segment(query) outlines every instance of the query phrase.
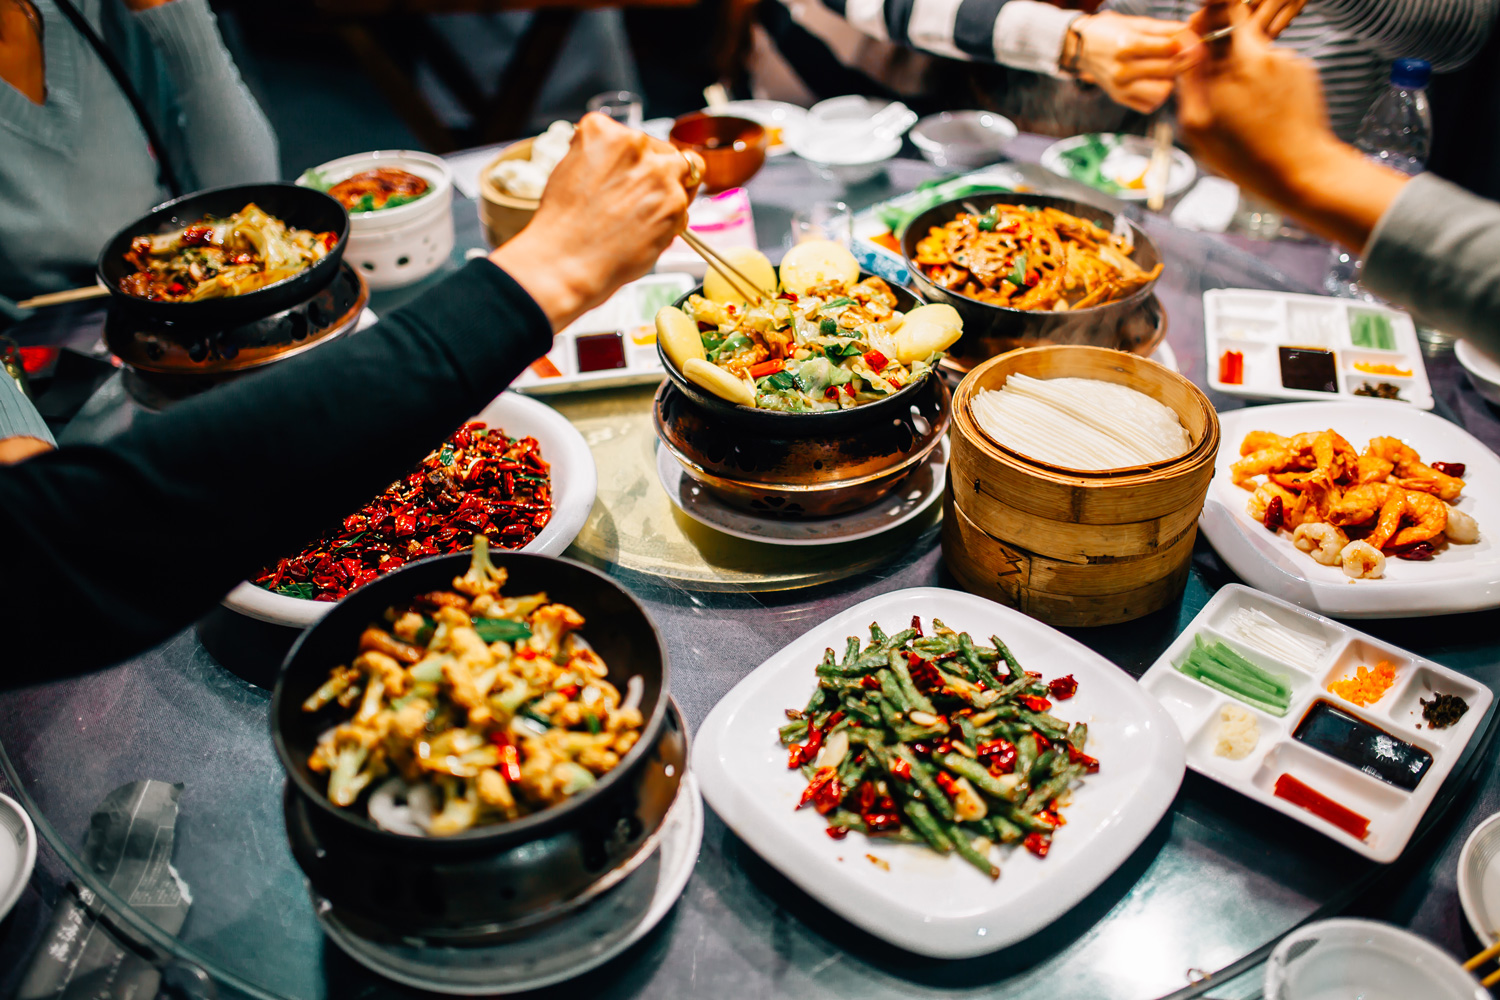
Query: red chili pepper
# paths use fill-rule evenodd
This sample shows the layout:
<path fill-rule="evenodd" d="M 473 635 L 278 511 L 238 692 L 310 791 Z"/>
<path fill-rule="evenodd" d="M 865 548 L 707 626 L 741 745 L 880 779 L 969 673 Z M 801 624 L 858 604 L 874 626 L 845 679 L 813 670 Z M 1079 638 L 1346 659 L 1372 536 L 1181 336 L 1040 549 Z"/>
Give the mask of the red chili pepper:
<path fill-rule="evenodd" d="M 749 369 L 749 377 L 757 379 L 775 374 L 783 370 L 785 366 L 783 359 L 773 358 L 754 366 Z"/>
<path fill-rule="evenodd" d="M 938 771 L 935 775 L 934 779 L 936 784 L 947 794 L 951 797 L 958 794 L 956 779 L 951 775 L 945 771 Z"/>
<path fill-rule="evenodd" d="M 814 795 L 813 800 L 814 809 L 820 814 L 826 815 L 836 809 L 844 797 L 846 790 L 836 776 L 836 768 L 829 767 L 824 770 L 832 772 L 831 780 L 821 785 Z"/>
<path fill-rule="evenodd" d="M 1226 351 L 1220 356 L 1219 381 L 1223 383 L 1237 385 L 1243 383 L 1243 353 L 1238 351 Z"/>
<path fill-rule="evenodd" d="M 862 355 L 865 361 L 872 371 L 878 374 L 889 364 L 889 360 L 884 354 L 877 350 L 872 350 Z"/>
<path fill-rule="evenodd" d="M 794 743 L 788 746 L 788 761 L 787 765 L 788 769 L 796 769 L 801 766 L 801 754 L 803 748 L 801 744 Z"/>
<path fill-rule="evenodd" d="M 1088 773 L 1097 773 L 1099 769 L 1099 761 L 1095 758 L 1086 754 L 1079 750 L 1070 743 L 1067 746 L 1070 763 L 1083 763 L 1086 767 Z"/>
<path fill-rule="evenodd" d="M 901 821 L 899 815 L 893 812 L 873 812 L 861 815 L 868 829 L 873 833 L 884 832 L 901 828 Z"/>
<path fill-rule="evenodd" d="M 1048 688 L 1053 697 L 1058 700 L 1068 700 L 1076 694 L 1078 687 L 1076 679 L 1071 674 L 1056 678 L 1049 683 Z"/>
<path fill-rule="evenodd" d="M 1042 697 L 1030 695 L 1020 695 L 1017 700 L 1034 712 L 1048 712 L 1052 706 L 1050 701 Z"/>
<path fill-rule="evenodd" d="M 1039 858 L 1045 858 L 1050 851 L 1051 839 L 1050 835 L 1037 832 L 1032 832 L 1025 837 L 1023 844 L 1026 850 Z"/>
<path fill-rule="evenodd" d="M 847 827 L 837 826 L 828 826 L 825 831 L 830 838 L 836 840 L 844 840 L 849 831 Z"/>
<path fill-rule="evenodd" d="M 977 755 L 992 773 L 999 774 L 1013 773 L 1017 755 L 1016 748 L 1007 740 L 1002 738 L 982 743 L 977 747 Z"/>
<path fill-rule="evenodd" d="M 1466 471 L 1466 463 L 1433 462 L 1431 467 L 1440 473 L 1457 478 L 1463 478 Z"/>
<path fill-rule="evenodd" d="M 872 675 L 866 675 L 861 680 L 860 684 L 862 688 L 873 690 L 879 690 L 881 686 L 879 681 Z"/>
<path fill-rule="evenodd" d="M 798 296 L 794 293 L 783 291 L 776 298 L 795 303 L 798 301 Z"/>
<path fill-rule="evenodd" d="M 918 615 L 913 615 L 911 622 L 911 628 L 915 630 L 917 637 L 924 637 L 920 616 Z"/>
<path fill-rule="evenodd" d="M 1273 496 L 1266 506 L 1262 524 L 1269 530 L 1276 531 L 1284 525 L 1284 505 L 1281 496 Z"/>
<path fill-rule="evenodd" d="M 837 785 L 837 770 L 832 767 L 825 767 L 819 769 L 806 787 L 800 798 L 796 808 L 800 809 L 815 801 L 824 788 L 830 785 Z"/>
<path fill-rule="evenodd" d="M 509 783 L 520 783 L 522 776 L 518 749 L 512 744 L 506 744 L 500 748 L 503 775 Z"/>
<path fill-rule="evenodd" d="M 911 776 L 911 770 L 910 766 L 904 759 L 896 758 L 891 767 L 891 774 L 896 777 L 904 781 L 909 781 Z"/>
<path fill-rule="evenodd" d="M 860 783 L 857 790 L 858 806 L 861 813 L 868 812 L 875 806 L 878 795 L 875 785 L 866 779 Z"/>
<path fill-rule="evenodd" d="M 1390 550 L 1398 558 L 1414 561 L 1429 561 L 1435 556 L 1435 550 L 1431 543 L 1423 541 L 1402 548 Z"/>
<path fill-rule="evenodd" d="M 1051 741 L 1039 732 L 1033 731 L 1032 735 L 1037 745 L 1038 754 L 1051 746 Z"/>
<path fill-rule="evenodd" d="M 852 399 L 856 394 L 852 381 L 844 384 L 841 388 L 841 391 L 847 396 Z"/>
<path fill-rule="evenodd" d="M 825 398 L 832 400 L 836 399 L 838 394 L 838 387 L 830 386 L 824 390 Z"/>
<path fill-rule="evenodd" d="M 208 243 L 212 237 L 213 231 L 211 226 L 201 225 L 193 225 L 184 229 L 181 235 L 181 243 L 185 246 L 200 246 Z"/>

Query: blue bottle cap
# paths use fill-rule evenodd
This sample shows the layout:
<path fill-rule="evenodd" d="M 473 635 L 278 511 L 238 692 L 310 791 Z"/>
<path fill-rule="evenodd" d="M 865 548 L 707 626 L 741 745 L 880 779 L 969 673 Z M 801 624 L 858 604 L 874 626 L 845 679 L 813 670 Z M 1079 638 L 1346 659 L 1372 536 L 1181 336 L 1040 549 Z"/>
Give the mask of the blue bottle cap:
<path fill-rule="evenodd" d="M 1431 67 L 1427 60 L 1404 58 L 1395 60 L 1392 65 L 1390 80 L 1393 85 L 1408 89 L 1424 88 L 1430 82 Z"/>

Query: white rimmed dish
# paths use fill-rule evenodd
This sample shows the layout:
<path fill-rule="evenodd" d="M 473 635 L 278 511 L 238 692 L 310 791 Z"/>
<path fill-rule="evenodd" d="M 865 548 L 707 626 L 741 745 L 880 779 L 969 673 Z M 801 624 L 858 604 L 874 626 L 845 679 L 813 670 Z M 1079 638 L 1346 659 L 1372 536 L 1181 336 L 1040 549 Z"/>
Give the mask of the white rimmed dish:
<path fill-rule="evenodd" d="M 1221 444 L 1214 477 L 1198 524 L 1228 566 L 1246 583 L 1323 614 L 1341 618 L 1417 617 L 1500 608 L 1500 460 L 1491 449 L 1455 424 L 1421 410 L 1397 407 L 1388 401 L 1352 400 L 1345 402 L 1289 403 L 1234 410 L 1220 414 Z M 1252 493 L 1232 485 L 1230 467 L 1239 457 L 1239 446 L 1247 431 L 1259 429 L 1286 435 L 1329 428 L 1338 432 L 1360 451 L 1372 436 L 1396 435 L 1418 451 L 1424 461 L 1458 462 L 1466 465 L 1464 496 L 1453 506 L 1477 519 L 1480 541 L 1469 545 L 1448 544 L 1429 561 L 1417 562 L 1387 557 L 1383 578 L 1351 581 L 1338 566 L 1321 566 L 1284 536 L 1271 533 L 1245 511 Z"/>
<path fill-rule="evenodd" d="M 1345 997 L 1375 1000 L 1486 1000 L 1491 995 L 1451 956 L 1422 937 L 1392 925 L 1376 921 L 1348 918 L 1337 918 L 1308 924 L 1291 932 L 1278 943 L 1265 967 L 1264 996 L 1269 1000 L 1331 1000 Z"/>
<path fill-rule="evenodd" d="M 1017 611 L 964 592 L 935 588 L 916 588 L 889 593 L 864 602 L 814 627 L 757 667 L 714 707 L 696 735 L 692 761 L 708 802 L 738 837 L 815 899 L 865 931 L 912 952 L 942 958 L 972 957 L 1001 949 L 1049 925 L 1096 888 L 1134 852 L 1166 812 L 1184 774 L 1184 751 L 1176 728 L 1163 708 L 1111 662 L 1069 637 Z M 811 809 L 794 809 L 806 782 L 786 767 L 786 753 L 776 737 L 787 707 L 802 706 L 816 683 L 814 668 L 826 646 L 842 647 L 846 635 L 865 635 L 872 620 L 890 629 L 902 629 L 914 614 L 978 636 L 1000 635 L 1023 665 L 1055 677 L 1071 673 L 1079 681 L 1078 695 L 1052 709 L 1060 717 L 1089 724 L 1089 753 L 1100 758 L 1101 770 L 1074 789 L 1063 827 L 1044 860 L 1017 849 L 1000 859 L 1001 877 L 993 883 L 956 856 L 940 856 L 923 847 L 885 842 L 852 832 L 841 842 L 826 836 L 824 819 Z M 886 871 L 866 859 L 869 853 L 890 866 Z"/>
<path fill-rule="evenodd" d="M 1500 937 L 1500 864 L 1496 863 L 1500 856 L 1500 812 L 1483 821 L 1469 836 L 1461 851 L 1457 871 L 1457 883 L 1461 907 L 1470 926 L 1479 941 L 1486 946 Z"/>
<path fill-rule="evenodd" d="M 911 140 L 925 158 L 936 167 L 957 170 L 974 170 L 1001 160 L 1006 146 L 1019 134 L 1016 125 L 1008 118 L 986 111 L 946 111 L 920 119 L 910 132 Z"/>
<path fill-rule="evenodd" d="M 1434 400 L 1414 322 L 1408 314 L 1381 305 L 1332 297 L 1247 289 L 1213 289 L 1203 293 L 1205 338 L 1209 386 L 1220 393 L 1248 399 L 1298 401 L 1370 401 L 1407 404 L 1425 410 L 1433 410 Z M 1285 387 L 1282 383 L 1279 348 L 1318 348 L 1332 352 L 1335 372 L 1334 392 Z M 1356 312 L 1381 314 L 1390 319 L 1394 348 L 1360 347 L 1353 342 L 1350 324 Z M 1243 376 L 1238 384 L 1220 380 L 1220 359 L 1226 351 L 1237 351 L 1243 359 Z M 1386 400 L 1355 394 L 1363 384 L 1388 383 L 1400 390 L 1400 400 Z M 1408 375 L 1361 372 L 1357 364 L 1392 365 Z"/>
<path fill-rule="evenodd" d="M 553 502 L 553 515 L 538 536 L 518 551 L 554 556 L 566 549 L 581 530 L 592 509 L 597 491 L 597 470 L 587 442 L 567 418 L 542 402 L 507 390 L 472 418 L 504 431 L 511 437 L 536 437 L 543 458 L 550 466 Z M 235 587 L 223 600 L 223 605 L 246 616 L 274 624 L 303 628 L 320 620 L 334 606 L 332 602 L 310 601 L 274 593 L 246 581 Z"/>
<path fill-rule="evenodd" d="M 1160 701 L 1184 737 L 1188 767 L 1318 831 L 1376 862 L 1389 863 L 1400 855 L 1494 699 L 1490 688 L 1457 672 L 1350 627 L 1242 585 L 1229 584 L 1214 595 L 1184 631 L 1141 678 L 1140 686 Z M 1294 738 L 1293 733 L 1316 701 L 1323 701 L 1433 755 L 1430 766 L 1412 791 L 1403 790 Z M 1256 665 L 1290 675 L 1292 691 L 1289 709 L 1281 718 L 1266 713 L 1177 671 L 1199 634 L 1208 642 L 1221 641 Z M 1316 660 L 1307 664 L 1289 663 L 1245 644 L 1226 626 L 1230 616 L 1243 607 L 1260 611 L 1298 635 L 1326 643 Z M 1369 832 L 1363 841 L 1311 812 L 1273 794 L 1274 782 L 1285 773 L 1370 820 Z M 1218 713 L 1224 705 L 1236 705 L 1255 716 L 1261 735 L 1253 751 L 1236 761 L 1214 753 Z M 1359 665 L 1373 667 L 1382 659 L 1397 668 L 1393 686 L 1372 705 L 1358 706 L 1327 690 L 1328 684 L 1354 673 Z M 1460 695 L 1470 706 L 1457 723 L 1436 731 L 1423 725 L 1419 699 L 1438 692 Z"/>
<path fill-rule="evenodd" d="M 415 150 L 389 150 L 356 154 L 332 160 L 303 173 L 296 183 L 324 189 L 365 171 L 384 167 L 404 170 L 428 181 L 429 191 L 413 201 L 389 208 L 350 212 L 350 234 L 344 258 L 358 268 L 372 291 L 406 287 L 432 274 L 449 259 L 456 239 L 452 214 L 452 171 L 442 158 Z"/>
<path fill-rule="evenodd" d="M 1468 340 L 1460 339 L 1455 343 L 1455 355 L 1476 392 L 1489 403 L 1500 406 L 1500 360 L 1472 345 Z"/>
<path fill-rule="evenodd" d="M 798 521 L 759 517 L 723 503 L 685 474 L 683 466 L 658 441 L 656 462 L 658 478 L 674 506 L 695 520 L 715 530 L 734 537 L 776 545 L 803 546 L 835 544 L 872 537 L 894 529 L 918 516 L 941 497 L 946 481 L 949 442 L 945 436 L 924 465 L 894 491 L 868 507 L 839 516 Z"/>
<path fill-rule="evenodd" d="M 791 139 L 804 125 L 810 114 L 807 110 L 796 105 L 780 101 L 751 99 L 734 101 L 721 105 L 702 109 L 706 113 L 712 115 L 725 115 L 746 118 L 770 129 L 779 130 L 779 137 L 773 134 L 767 153 L 769 157 L 783 156 L 792 151 Z"/>
<path fill-rule="evenodd" d="M 1143 136 L 1115 133 L 1097 133 L 1098 138 L 1111 148 L 1101 166 L 1101 172 L 1118 186 L 1119 190 L 1096 189 L 1124 201 L 1145 201 L 1149 196 L 1143 184 L 1138 188 L 1126 187 L 1132 182 L 1143 178 L 1153 153 L 1153 141 Z M 1063 154 L 1088 142 L 1092 134 L 1082 134 L 1060 140 L 1047 147 L 1041 155 L 1040 166 L 1053 173 L 1086 184 L 1090 183 L 1075 176 Z M 1197 177 L 1197 169 L 1192 157 L 1180 148 L 1173 146 L 1166 195 L 1171 197 L 1186 191 Z"/>
<path fill-rule="evenodd" d="M 28 814 L 16 801 L 0 793 L 0 920 L 4 919 L 20 898 L 28 882 L 35 865 L 37 849 L 37 839 L 34 826 Z"/>

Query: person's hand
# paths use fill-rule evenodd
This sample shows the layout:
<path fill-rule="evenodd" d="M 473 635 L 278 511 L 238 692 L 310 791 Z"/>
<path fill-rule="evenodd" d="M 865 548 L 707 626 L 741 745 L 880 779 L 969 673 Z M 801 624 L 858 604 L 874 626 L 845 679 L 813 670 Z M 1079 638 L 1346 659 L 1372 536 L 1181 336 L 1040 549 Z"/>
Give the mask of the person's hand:
<path fill-rule="evenodd" d="M 1266 35 L 1273 40 L 1278 38 L 1305 6 L 1307 0 L 1245 0 L 1254 11 L 1260 12 L 1267 7 L 1271 8 L 1264 22 Z"/>
<path fill-rule="evenodd" d="M 1113 101 L 1136 111 L 1148 114 L 1160 107 L 1171 94 L 1179 47 L 1178 36 L 1186 26 L 1181 22 L 1122 15 L 1107 10 L 1096 14 L 1083 16 L 1074 21 L 1072 30 L 1078 35 L 1076 65 L 1081 79 L 1099 85 Z"/>
<path fill-rule="evenodd" d="M 522 231 L 491 254 L 490 259 L 509 273 L 539 304 L 557 330 L 606 299 L 623 284 L 649 272 L 664 249 L 687 224 L 687 209 L 703 171 L 702 159 L 595 113 L 587 115 L 578 124 L 569 152 L 552 173 L 534 217 Z"/>
<path fill-rule="evenodd" d="M 38 454 L 53 450 L 53 446 L 42 440 L 28 436 L 16 436 L 0 439 L 0 465 L 14 464 Z M 6 377 L 2 371 L 0 377 Z"/>

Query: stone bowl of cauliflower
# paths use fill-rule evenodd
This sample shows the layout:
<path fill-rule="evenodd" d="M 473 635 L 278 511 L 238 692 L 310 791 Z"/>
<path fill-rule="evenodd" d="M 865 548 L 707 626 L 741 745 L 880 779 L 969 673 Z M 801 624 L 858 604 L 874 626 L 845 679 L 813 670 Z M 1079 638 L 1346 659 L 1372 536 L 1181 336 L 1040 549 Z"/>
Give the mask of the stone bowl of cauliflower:
<path fill-rule="evenodd" d="M 293 853 L 316 892 L 346 921 L 370 932 L 434 938 L 492 937 L 554 919 L 615 884 L 647 857 L 686 768 L 686 731 L 667 694 L 668 662 L 660 636 L 643 607 L 622 587 L 594 569 L 565 559 L 490 549 L 479 535 L 472 551 L 420 561 L 360 588 L 302 636 L 288 654 L 272 694 L 272 740 L 288 775 L 285 816 Z"/>

